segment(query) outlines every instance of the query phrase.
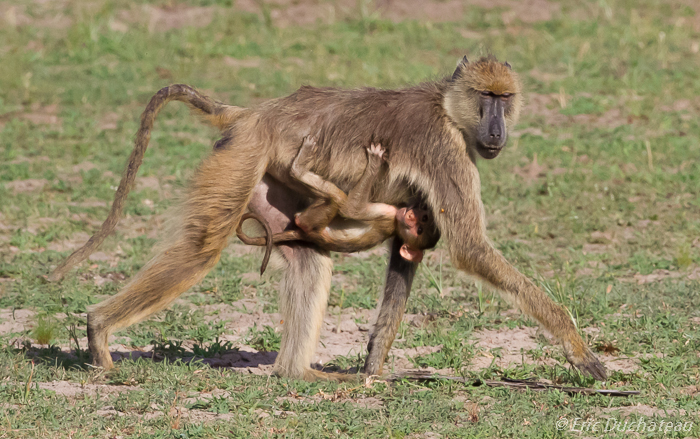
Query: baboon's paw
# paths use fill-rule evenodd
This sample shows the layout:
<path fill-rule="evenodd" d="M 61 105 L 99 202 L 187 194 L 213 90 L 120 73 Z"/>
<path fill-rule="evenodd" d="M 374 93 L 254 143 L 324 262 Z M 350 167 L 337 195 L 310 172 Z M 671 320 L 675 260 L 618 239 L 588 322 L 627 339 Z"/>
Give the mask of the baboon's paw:
<path fill-rule="evenodd" d="M 87 320 L 87 332 L 89 349 L 92 357 L 92 362 L 93 366 L 108 370 L 113 368 L 113 362 L 108 347 L 108 331 L 105 330 L 102 325 L 94 323 L 101 320 L 92 313 L 89 313 Z"/>
<path fill-rule="evenodd" d="M 585 375 L 590 376 L 599 381 L 603 381 L 607 380 L 607 372 L 605 367 L 590 349 L 586 348 L 582 355 L 577 355 L 571 354 L 567 355 L 567 360 L 575 367 Z"/>

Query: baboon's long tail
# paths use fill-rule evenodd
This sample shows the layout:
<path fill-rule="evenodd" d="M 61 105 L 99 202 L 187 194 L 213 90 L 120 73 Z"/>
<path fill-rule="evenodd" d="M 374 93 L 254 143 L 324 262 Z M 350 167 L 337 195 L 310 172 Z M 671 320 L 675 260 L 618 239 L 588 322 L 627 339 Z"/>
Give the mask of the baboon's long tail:
<path fill-rule="evenodd" d="M 242 216 L 240 221 L 236 230 L 237 236 L 242 242 L 248 245 L 263 246 L 267 247 L 262 261 L 260 275 L 264 274 L 270 258 L 273 245 L 283 242 L 296 241 L 301 241 L 305 240 L 300 231 L 296 229 L 284 231 L 276 234 L 273 234 L 268 222 L 263 216 L 252 212 L 248 212 Z M 255 219 L 265 230 L 265 236 L 254 237 L 250 237 L 242 231 L 243 223 L 248 219 Z"/>
<path fill-rule="evenodd" d="M 261 262 L 260 275 L 264 274 L 270 258 L 273 244 L 273 234 L 268 222 L 263 216 L 250 212 L 243 215 L 236 230 L 237 236 L 245 243 L 249 245 L 257 245 L 252 242 L 256 243 L 259 241 L 250 238 L 243 232 L 242 228 L 244 221 L 250 218 L 257 220 L 257 222 L 261 224 L 265 230 L 265 237 L 259 237 L 264 238 L 265 242 L 264 244 L 266 248 L 262 263 Z"/>
<path fill-rule="evenodd" d="M 182 84 L 175 84 L 161 89 L 153 96 L 141 116 L 141 124 L 137 133 L 134 147 L 117 190 L 111 210 L 101 229 L 90 238 L 87 243 L 73 253 L 48 276 L 48 281 L 57 281 L 63 278 L 67 272 L 92 254 L 114 230 L 121 216 L 127 196 L 133 186 L 138 169 L 142 163 L 144 155 L 148 145 L 156 117 L 164 106 L 171 101 L 175 100 L 184 102 L 203 115 L 208 122 L 222 130 L 233 120 L 245 110 L 241 108 L 223 104 L 201 94 L 192 87 Z"/>

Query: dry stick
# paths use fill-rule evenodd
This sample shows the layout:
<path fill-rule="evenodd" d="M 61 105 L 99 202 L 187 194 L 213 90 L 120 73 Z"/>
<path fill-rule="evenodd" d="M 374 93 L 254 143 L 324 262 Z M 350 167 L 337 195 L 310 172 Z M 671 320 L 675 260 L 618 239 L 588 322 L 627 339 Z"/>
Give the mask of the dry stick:
<path fill-rule="evenodd" d="M 180 416 L 181 415 L 180 411 L 177 407 L 177 403 L 179 396 L 179 392 L 176 391 L 175 397 L 168 412 L 168 414 L 174 409 L 175 409 L 177 414 L 177 418 L 171 421 L 171 427 L 175 430 L 179 428 Z"/>
<path fill-rule="evenodd" d="M 529 389 L 535 391 L 543 391 L 555 389 L 571 394 L 598 394 L 608 396 L 628 396 L 641 394 L 639 391 L 623 391 L 617 390 L 562 386 L 535 381 L 527 380 L 517 380 L 505 378 L 502 380 L 481 380 L 469 381 L 461 377 L 432 374 L 429 372 L 416 371 L 414 372 L 407 372 L 390 375 L 385 381 L 397 381 L 403 379 L 417 381 L 428 381 L 447 380 L 456 381 L 477 386 L 484 384 L 490 387 L 505 387 L 523 389 Z"/>
<path fill-rule="evenodd" d="M 646 148 L 648 157 L 648 165 L 649 171 L 653 171 L 654 170 L 653 163 L 653 159 L 650 141 L 646 140 L 645 143 Z"/>

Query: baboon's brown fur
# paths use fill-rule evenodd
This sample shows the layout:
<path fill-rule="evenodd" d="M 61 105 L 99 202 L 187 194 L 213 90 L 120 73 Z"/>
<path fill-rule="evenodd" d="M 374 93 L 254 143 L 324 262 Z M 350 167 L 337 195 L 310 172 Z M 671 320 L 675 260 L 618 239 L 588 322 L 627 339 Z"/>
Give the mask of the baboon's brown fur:
<path fill-rule="evenodd" d="M 247 206 L 252 210 L 271 209 L 263 216 L 283 218 L 272 227 L 282 231 L 292 222 L 285 210 L 305 203 L 298 194 L 309 193 L 291 177 L 291 166 L 304 137 L 312 135 L 318 139 L 319 150 L 309 166 L 315 173 L 346 191 L 358 182 L 366 165 L 364 146 L 376 141 L 387 149 L 388 163 L 373 188 L 371 201 L 397 205 L 404 203 L 417 191 L 424 197 L 448 246 L 454 266 L 489 283 L 524 312 L 537 320 L 561 342 L 567 359 L 581 371 L 603 380 L 606 371 L 579 335 L 569 315 L 532 282 L 511 266 L 487 239 L 476 156 L 494 158 L 505 144 L 508 129 L 516 123 L 522 102 L 520 81 L 510 67 L 490 57 L 470 63 L 465 59 L 450 78 L 398 90 L 314 88 L 306 86 L 287 97 L 270 100 L 251 110 L 225 106 L 208 113 L 210 122 L 223 130 L 223 138 L 196 171 L 185 206 L 184 220 L 176 242 L 149 262 L 118 294 L 93 307 L 88 314 L 88 338 L 95 365 L 109 368 L 113 364 L 107 348 L 107 335 L 162 309 L 202 278 L 215 265 Z M 280 284 L 280 310 L 284 323 L 281 347 L 274 368 L 279 375 L 308 379 L 327 377 L 309 368 L 318 340 L 331 278 L 331 262 L 328 252 L 308 244 L 290 243 L 280 248 L 287 265 Z M 381 307 L 365 372 L 379 372 L 399 322 L 415 266 L 397 264 L 394 242 L 387 280 L 388 298 Z M 122 184 L 130 185 L 143 153 L 139 137 Z M 149 121 L 163 99 L 153 108 L 150 103 L 142 120 Z M 161 92 L 168 99 L 170 87 Z"/>

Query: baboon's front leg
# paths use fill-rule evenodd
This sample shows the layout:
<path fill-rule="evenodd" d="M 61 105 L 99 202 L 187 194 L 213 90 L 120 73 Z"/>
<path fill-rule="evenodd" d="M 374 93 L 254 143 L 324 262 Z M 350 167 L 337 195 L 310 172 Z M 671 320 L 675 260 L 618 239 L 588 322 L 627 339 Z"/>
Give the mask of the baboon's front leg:
<path fill-rule="evenodd" d="M 450 247 L 453 260 L 458 267 L 485 280 L 501 291 L 507 300 L 517 305 L 522 311 L 535 319 L 561 342 L 566 357 L 569 362 L 584 373 L 602 381 L 606 380 L 606 371 L 603 365 L 588 347 L 579 334 L 571 318 L 560 305 L 556 304 L 552 299 L 510 264 L 506 260 L 491 244 L 484 235 L 480 240 L 476 241 L 477 236 L 471 236 L 476 239 L 459 249 L 451 242 Z"/>
<path fill-rule="evenodd" d="M 442 172 L 425 179 L 420 189 L 426 196 L 426 201 L 430 204 L 438 227 L 449 246 L 451 261 L 458 268 L 489 283 L 501 292 L 504 298 L 535 319 L 560 341 L 568 361 L 581 371 L 599 380 L 606 380 L 605 368 L 587 346 L 579 334 L 569 314 L 509 263 L 487 238 L 484 209 L 480 196 L 481 188 L 478 171 L 474 163 L 465 155 L 453 155 L 452 160 L 431 161 L 432 156 L 426 156 L 422 165 L 428 170 L 441 168 Z"/>
<path fill-rule="evenodd" d="M 418 264 L 406 260 L 400 255 L 399 251 L 403 243 L 398 236 L 393 238 L 381 307 L 368 344 L 368 353 L 363 371 L 368 375 L 381 375 L 384 362 L 396 335 L 405 310 L 406 303 Z"/>

